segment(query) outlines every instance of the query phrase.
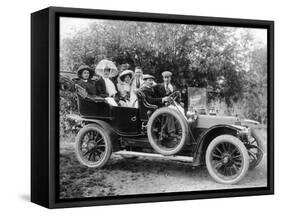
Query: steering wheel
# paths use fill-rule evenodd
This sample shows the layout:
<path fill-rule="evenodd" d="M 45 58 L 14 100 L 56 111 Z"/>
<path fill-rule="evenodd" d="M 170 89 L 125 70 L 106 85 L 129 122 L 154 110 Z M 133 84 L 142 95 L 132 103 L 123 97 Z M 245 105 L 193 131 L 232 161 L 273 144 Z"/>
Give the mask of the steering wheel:
<path fill-rule="evenodd" d="M 179 97 L 180 93 L 179 91 L 176 91 L 174 92 L 167 97 L 169 98 L 167 104 L 168 102 L 168 105 L 177 103 L 174 101 Z"/>

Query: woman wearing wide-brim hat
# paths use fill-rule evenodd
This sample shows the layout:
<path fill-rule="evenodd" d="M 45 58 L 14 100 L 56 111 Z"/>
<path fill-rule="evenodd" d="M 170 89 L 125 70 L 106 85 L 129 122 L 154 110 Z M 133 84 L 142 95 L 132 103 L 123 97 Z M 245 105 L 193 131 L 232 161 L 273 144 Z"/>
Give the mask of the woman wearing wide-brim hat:
<path fill-rule="evenodd" d="M 83 79 L 82 74 L 84 71 L 88 71 L 89 73 L 89 78 L 88 78 L 89 80 L 93 78 L 91 77 L 93 77 L 95 73 L 89 66 L 85 65 L 81 65 L 77 70 L 77 76 L 81 79 Z"/>
<path fill-rule="evenodd" d="M 120 96 L 120 100 L 119 103 L 123 106 L 130 106 L 130 98 L 131 84 L 131 80 L 133 75 L 133 71 L 129 70 L 124 70 L 126 71 L 121 72 L 118 78 L 117 88 L 119 92 Z M 126 103 L 121 103 L 124 102 Z"/>
<path fill-rule="evenodd" d="M 96 94 L 96 88 L 94 83 L 95 82 L 91 80 L 94 74 L 94 72 L 89 66 L 85 65 L 81 65 L 78 69 L 77 71 L 77 75 L 79 79 L 78 80 L 76 84 L 81 87 L 79 89 L 82 87 L 83 91 L 87 91 L 83 94 L 84 96 L 82 97 L 86 97 L 87 95 L 91 96 L 95 96 Z"/>
<path fill-rule="evenodd" d="M 114 63 L 113 62 L 106 59 L 104 59 L 98 63 L 95 69 L 96 74 L 102 76 L 96 81 L 96 85 L 97 95 L 105 98 L 108 102 L 110 104 L 113 106 L 117 106 L 119 105 L 115 102 L 118 101 L 117 94 L 117 90 L 114 82 L 112 78 L 116 77 L 118 73 L 117 69 Z"/>
<path fill-rule="evenodd" d="M 127 82 L 124 80 L 128 79 L 126 80 L 131 80 L 133 75 L 133 71 L 129 70 L 124 70 L 126 71 L 121 72 L 119 76 L 119 79 L 123 82 Z"/>
<path fill-rule="evenodd" d="M 95 70 L 96 74 L 101 76 L 103 77 L 105 72 L 108 71 L 109 71 L 108 77 L 112 78 L 117 76 L 118 75 L 118 71 L 116 65 L 112 61 L 105 59 L 104 59 L 100 61 L 96 66 Z"/>

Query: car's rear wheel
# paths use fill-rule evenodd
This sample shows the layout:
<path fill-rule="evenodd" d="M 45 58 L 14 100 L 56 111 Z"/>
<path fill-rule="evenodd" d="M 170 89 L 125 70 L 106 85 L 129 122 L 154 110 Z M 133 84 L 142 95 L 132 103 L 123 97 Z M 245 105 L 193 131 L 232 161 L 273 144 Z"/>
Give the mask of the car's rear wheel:
<path fill-rule="evenodd" d="M 112 144 L 110 136 L 106 130 L 100 126 L 96 124 L 88 124 L 80 130 L 76 138 L 76 145 L 75 150 L 76 156 L 79 162 L 84 165 L 88 167 L 95 168 L 100 168 L 104 166 L 110 158 L 112 150 Z"/>
<path fill-rule="evenodd" d="M 207 148 L 205 157 L 207 169 L 210 175 L 213 179 L 219 183 L 226 184 L 235 184 L 239 182 L 243 178 L 247 172 L 249 167 L 249 156 L 246 148 L 242 142 L 237 138 L 231 135 L 221 135 L 212 140 Z"/>
<path fill-rule="evenodd" d="M 250 160 L 249 169 L 253 169 L 259 165 L 262 160 L 263 156 L 263 154 L 264 150 L 262 141 L 259 135 L 258 136 L 258 131 L 255 129 L 251 129 L 251 136 L 249 140 L 249 144 L 245 146 L 247 147 Z"/>
<path fill-rule="evenodd" d="M 188 137 L 188 126 L 186 121 L 183 115 L 179 111 L 166 107 L 164 107 L 157 110 L 153 113 L 149 119 L 147 126 L 147 133 L 149 141 L 153 149 L 158 153 L 165 155 L 173 155 L 179 152 L 183 147 L 187 141 Z"/>

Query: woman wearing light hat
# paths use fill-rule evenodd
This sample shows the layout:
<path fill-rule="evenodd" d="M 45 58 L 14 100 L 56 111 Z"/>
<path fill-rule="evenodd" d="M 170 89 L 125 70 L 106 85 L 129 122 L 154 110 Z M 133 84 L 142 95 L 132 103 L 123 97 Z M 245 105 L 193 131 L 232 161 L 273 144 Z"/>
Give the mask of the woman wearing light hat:
<path fill-rule="evenodd" d="M 121 72 L 118 78 L 117 88 L 119 92 L 120 96 L 120 100 L 119 102 L 121 106 L 130 106 L 130 98 L 131 84 L 131 80 L 133 75 L 133 71 L 129 70 L 123 70 L 125 71 Z"/>
<path fill-rule="evenodd" d="M 116 98 L 117 92 L 114 82 L 112 81 L 112 77 L 116 76 L 117 72 L 116 66 L 111 61 L 105 60 L 103 60 L 97 65 L 95 70 L 97 74 L 101 76 L 100 79 L 96 81 L 96 87 L 97 95 L 105 98 L 105 99 L 110 105 L 114 106 L 118 106 L 117 101 L 116 103 L 117 96 Z"/>

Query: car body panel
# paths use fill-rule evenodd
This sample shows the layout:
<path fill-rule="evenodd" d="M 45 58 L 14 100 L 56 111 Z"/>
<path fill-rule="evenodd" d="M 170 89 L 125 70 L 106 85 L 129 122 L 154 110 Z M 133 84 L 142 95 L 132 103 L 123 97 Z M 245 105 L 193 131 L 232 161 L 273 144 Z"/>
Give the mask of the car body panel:
<path fill-rule="evenodd" d="M 147 138 L 145 126 L 149 117 L 155 110 L 154 108 L 148 107 L 144 104 L 142 105 L 143 98 L 140 98 L 139 103 L 139 108 L 122 107 L 109 105 L 106 101 L 96 101 L 89 99 L 85 99 L 78 96 L 78 103 L 79 115 L 69 115 L 69 118 L 79 121 L 95 123 L 109 130 L 112 130 L 119 138 L 119 142 L 114 143 L 116 150 L 123 149 L 133 149 L 133 150 L 153 152 L 153 150 Z M 204 158 L 204 152 L 211 140 L 220 135 L 225 134 L 229 134 L 238 137 L 239 132 L 245 128 L 238 117 L 211 115 L 198 115 L 193 122 L 188 122 L 190 138 L 185 145 L 181 152 L 177 153 L 180 155 L 192 156 L 194 159 L 192 163 L 194 165 L 201 165 Z M 255 124 L 255 121 L 246 120 L 247 123 Z"/>
<path fill-rule="evenodd" d="M 216 125 L 224 124 L 228 124 L 231 125 L 236 123 L 234 122 L 238 122 L 240 120 L 236 117 L 226 116 L 206 115 L 199 115 L 197 119 L 196 124 L 194 126 L 198 128 L 210 128 Z"/>

